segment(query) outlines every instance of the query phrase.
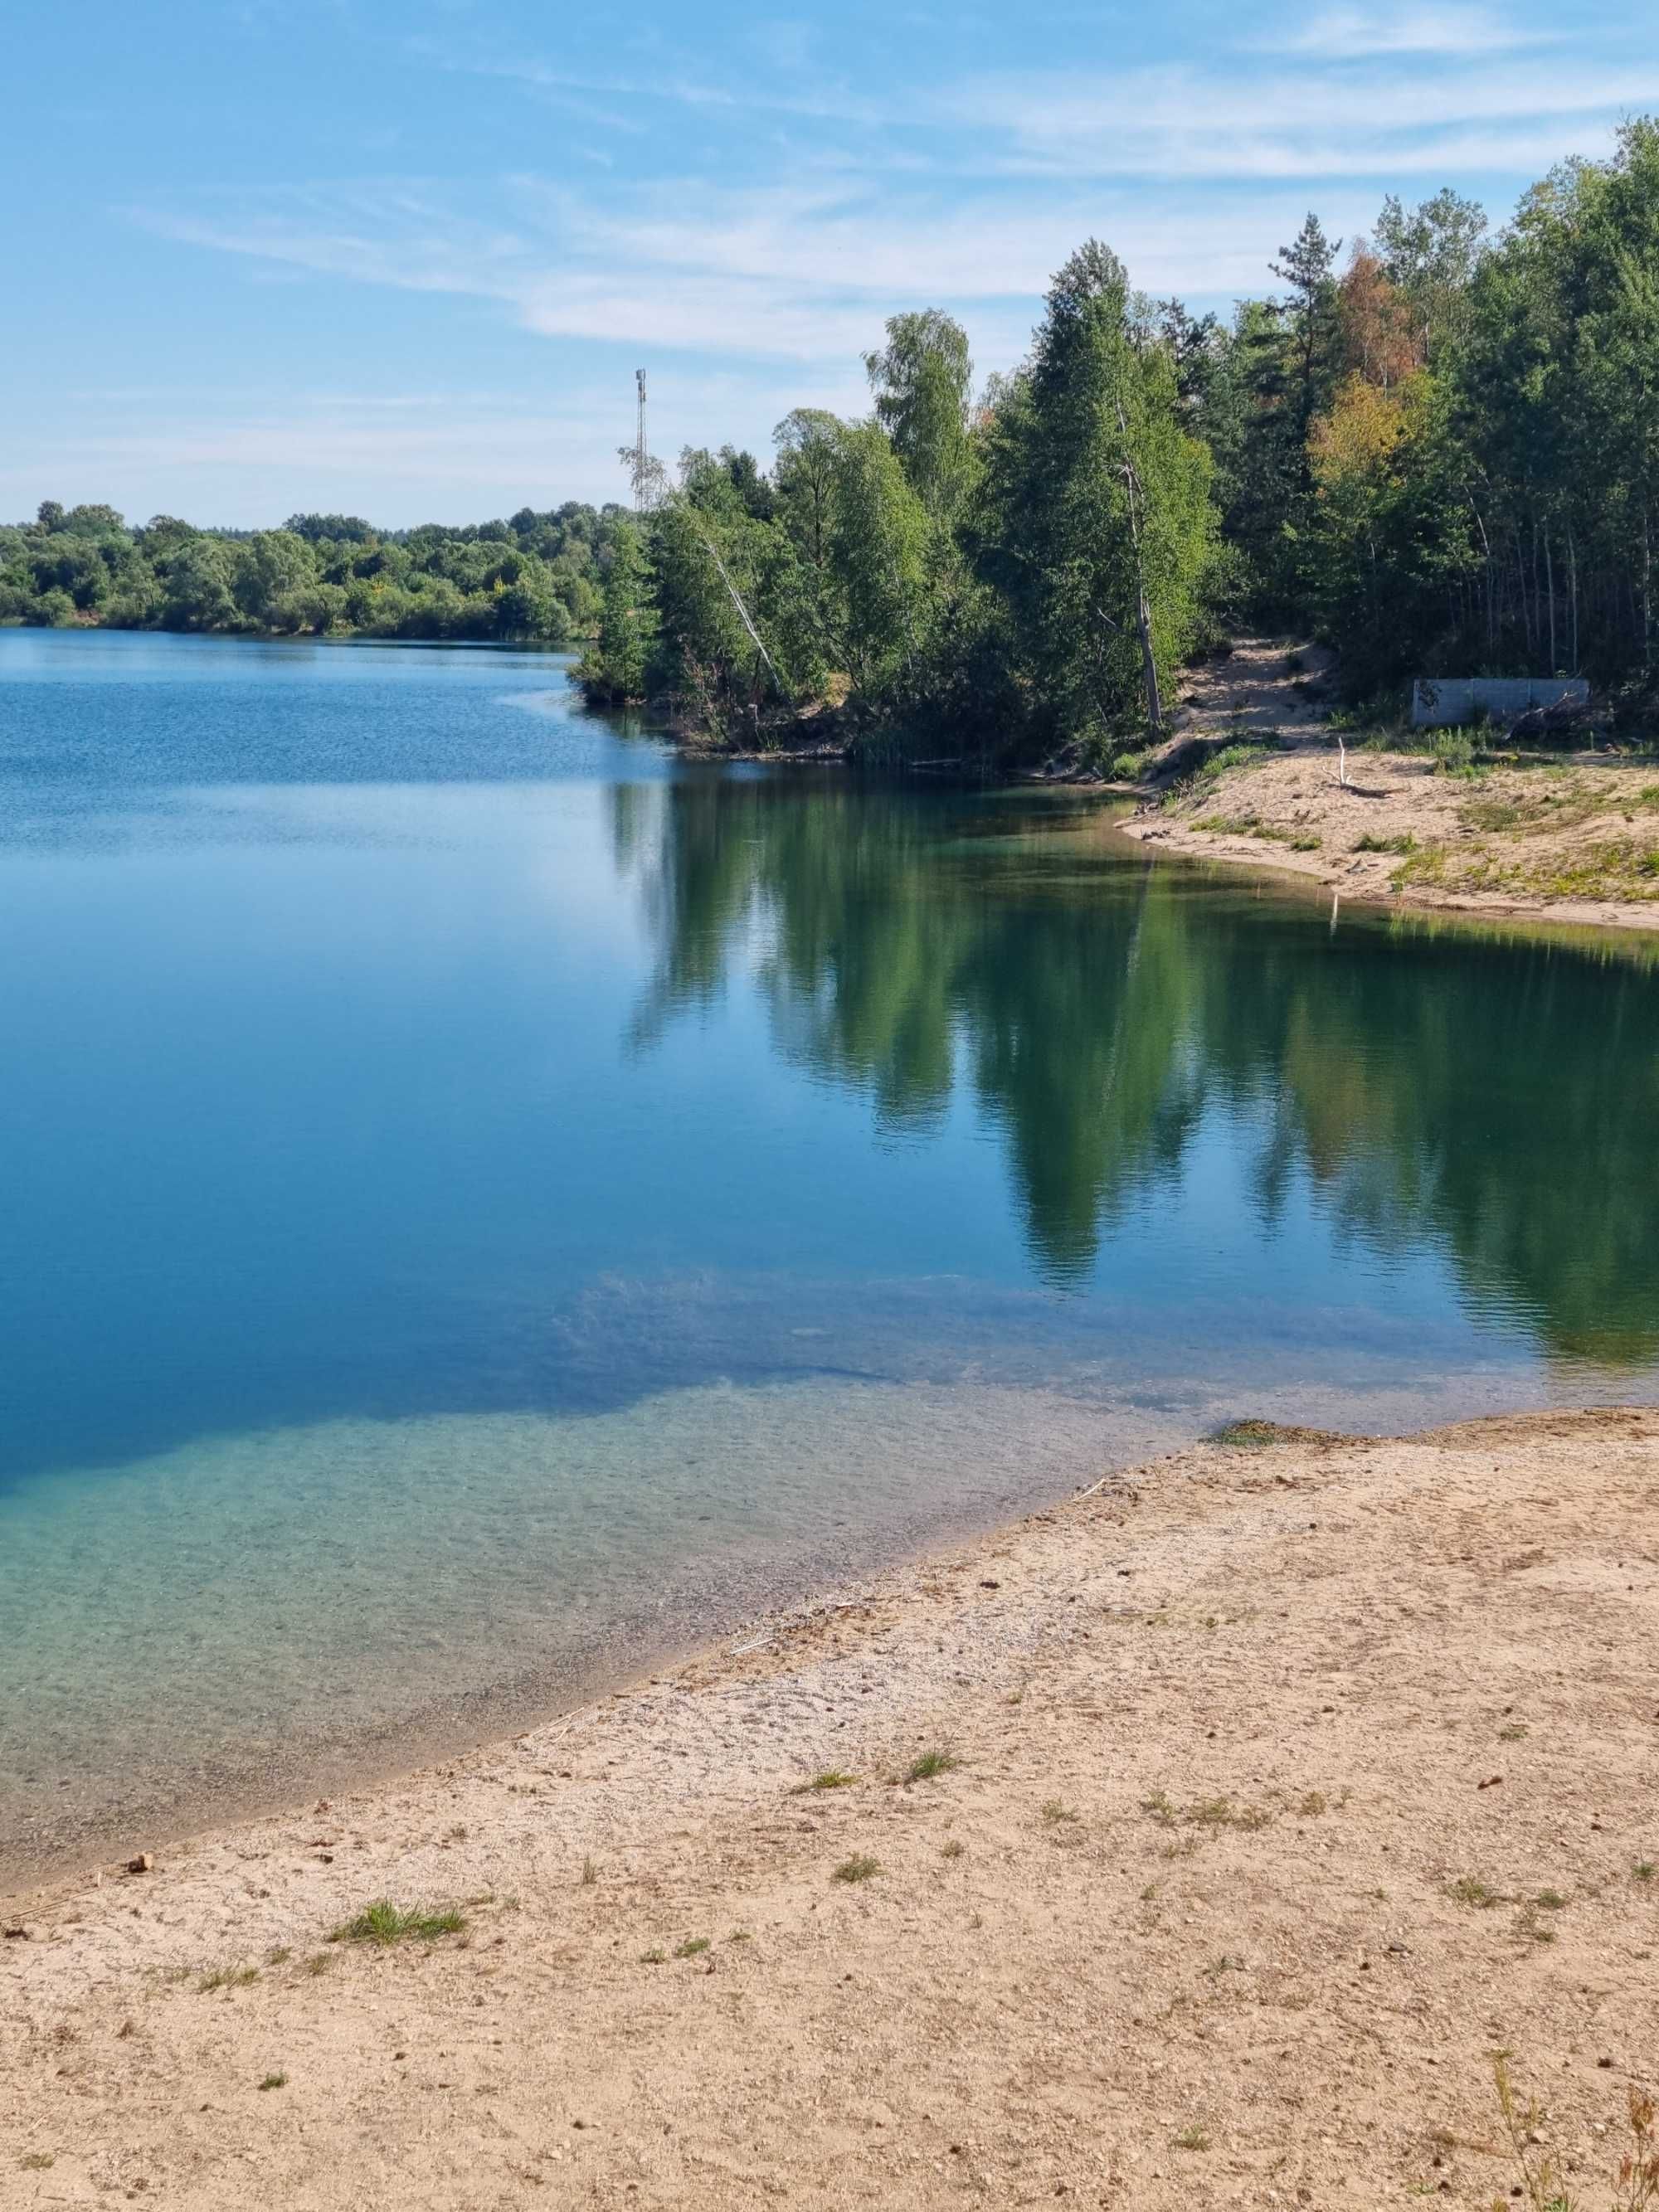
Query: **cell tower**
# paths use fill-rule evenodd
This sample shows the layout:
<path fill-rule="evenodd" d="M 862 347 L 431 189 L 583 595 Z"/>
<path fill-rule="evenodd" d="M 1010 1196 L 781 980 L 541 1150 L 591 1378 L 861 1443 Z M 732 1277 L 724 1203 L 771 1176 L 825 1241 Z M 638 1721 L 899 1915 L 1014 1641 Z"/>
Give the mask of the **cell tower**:
<path fill-rule="evenodd" d="M 636 512 L 642 511 L 647 503 L 649 482 L 649 463 L 646 418 L 647 396 L 647 372 L 642 367 L 636 370 L 637 403 L 636 434 L 634 465 L 634 476 Z"/>

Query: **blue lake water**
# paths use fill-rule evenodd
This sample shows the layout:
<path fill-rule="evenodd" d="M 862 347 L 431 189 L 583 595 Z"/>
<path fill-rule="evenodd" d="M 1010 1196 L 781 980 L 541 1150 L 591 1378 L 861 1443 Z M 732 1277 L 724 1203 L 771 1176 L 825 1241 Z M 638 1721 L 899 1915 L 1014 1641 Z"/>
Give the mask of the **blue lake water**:
<path fill-rule="evenodd" d="M 1644 946 L 1505 939 L 1325 908 L 1238 878 L 1146 859 L 1079 796 L 896 789 L 832 773 L 683 764 L 648 732 L 586 714 L 551 656 L 0 630 L 0 1874 L 514 1723 L 623 1667 L 949 1528 L 991 1520 L 1240 1413 L 1390 1429 L 1499 1406 L 1653 1396 L 1659 1349 L 1659 976 Z"/>

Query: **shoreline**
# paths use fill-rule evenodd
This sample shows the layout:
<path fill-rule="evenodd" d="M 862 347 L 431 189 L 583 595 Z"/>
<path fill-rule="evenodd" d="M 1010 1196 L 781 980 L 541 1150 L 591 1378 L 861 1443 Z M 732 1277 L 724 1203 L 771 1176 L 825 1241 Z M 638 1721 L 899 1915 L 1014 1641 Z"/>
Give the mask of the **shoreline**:
<path fill-rule="evenodd" d="M 8 1902 L 0 1980 L 0 2168 L 24 2203 L 79 2203 L 115 2185 L 179 2205 L 542 2203 L 934 2205 L 973 2190 L 1010 2204 L 1060 2195 L 1176 2210 L 1192 2202 L 1369 2207 L 1421 2184 L 1473 2207 L 1507 2192 L 1487 2053 L 1508 2042 L 1518 2084 L 1547 2096 L 1553 2142 L 1587 2189 L 1612 2166 L 1622 2099 L 1659 2051 L 1659 1878 L 1653 1775 L 1659 1666 L 1659 1408 L 1483 1418 L 1408 1438 L 1341 1438 L 1289 1429 L 1181 1451 L 766 1620 L 558 1718 L 397 1781 L 157 1848 L 150 1869 L 65 1878 Z M 382 1950 L 326 1938 L 376 1897 L 463 1911 L 464 1931 Z"/>
<path fill-rule="evenodd" d="M 1491 769 L 1474 782 L 1436 773 L 1436 763 L 1418 755 L 1350 753 L 1350 784 L 1340 783 L 1334 744 L 1327 738 L 1199 778 L 1195 789 L 1121 822 L 1120 833 L 1147 850 L 1320 888 L 1339 902 L 1387 911 L 1513 922 L 1529 927 L 1635 936 L 1659 931 L 1659 898 L 1646 894 L 1659 846 L 1653 763 L 1618 763 L 1588 755 Z"/>

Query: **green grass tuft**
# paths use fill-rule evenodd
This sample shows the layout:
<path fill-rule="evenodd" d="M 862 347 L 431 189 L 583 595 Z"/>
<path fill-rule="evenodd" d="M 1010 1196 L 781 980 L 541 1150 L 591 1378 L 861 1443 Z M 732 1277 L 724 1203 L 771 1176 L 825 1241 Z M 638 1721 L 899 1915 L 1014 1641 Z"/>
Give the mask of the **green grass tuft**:
<path fill-rule="evenodd" d="M 270 2091 L 287 2086 L 289 2077 L 284 2070 L 267 2074 L 256 2087 L 262 2092 Z"/>
<path fill-rule="evenodd" d="M 367 1942 L 383 1948 L 407 1940 L 432 1941 L 442 1936 L 463 1932 L 468 1924 L 459 1909 L 452 1907 L 436 1911 L 399 1907 L 388 1899 L 380 1899 L 332 1931 L 328 1940 L 335 1942 L 345 1941 Z"/>
<path fill-rule="evenodd" d="M 902 1778 L 907 1785 L 930 1779 L 958 1768 L 963 1764 L 957 1754 L 948 1747 L 938 1747 L 921 1752 L 913 1759 Z"/>
<path fill-rule="evenodd" d="M 794 1786 L 790 1794 L 796 1795 L 830 1791 L 854 1786 L 858 1778 L 849 1771 L 832 1768 L 821 1771 L 808 1780 Z"/>
<path fill-rule="evenodd" d="M 868 1854 L 859 1853 L 850 1856 L 833 1869 L 830 1879 L 836 1881 L 848 1884 L 862 1883 L 881 1874 L 882 1869 L 879 1862 Z"/>

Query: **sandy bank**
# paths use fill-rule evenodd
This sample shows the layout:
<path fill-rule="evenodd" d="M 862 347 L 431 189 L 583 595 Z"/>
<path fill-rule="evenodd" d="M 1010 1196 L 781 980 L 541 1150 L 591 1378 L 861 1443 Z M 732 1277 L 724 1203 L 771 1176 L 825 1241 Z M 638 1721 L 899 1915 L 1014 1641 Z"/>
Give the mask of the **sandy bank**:
<path fill-rule="evenodd" d="M 1474 780 L 1437 771 L 1434 761 L 1414 756 L 1350 752 L 1347 786 L 1342 785 L 1334 738 L 1291 735 L 1293 749 L 1200 781 L 1197 789 L 1121 825 L 1151 849 L 1286 871 L 1312 878 L 1344 898 L 1543 920 L 1565 925 L 1659 930 L 1659 774 L 1652 763 L 1588 758 L 1489 769 Z"/>
<path fill-rule="evenodd" d="M 388 1789 L 234 1829 L 12 1905 L 0 1954 L 0 2204 L 76 2204 L 123 2196 L 179 2208 L 1036 2204 L 1375 2207 L 1420 2193 L 1485 2208 L 1516 2179 L 1499 2144 L 1488 2053 L 1502 2045 L 1548 2109 L 1544 2130 L 1587 2191 L 1615 2164 L 1627 2083 L 1659 2074 L 1658 1875 L 1659 1662 L 1659 1412 L 1480 1422 L 1416 1438 L 1194 1450 L 789 1620 L 558 1723 Z M 465 1932 L 379 1950 L 325 1937 L 377 1897 L 463 1910 Z M 939 1747 L 962 1763 L 906 1785 L 916 1754 Z M 832 1768 L 845 1787 L 800 1789 Z"/>

